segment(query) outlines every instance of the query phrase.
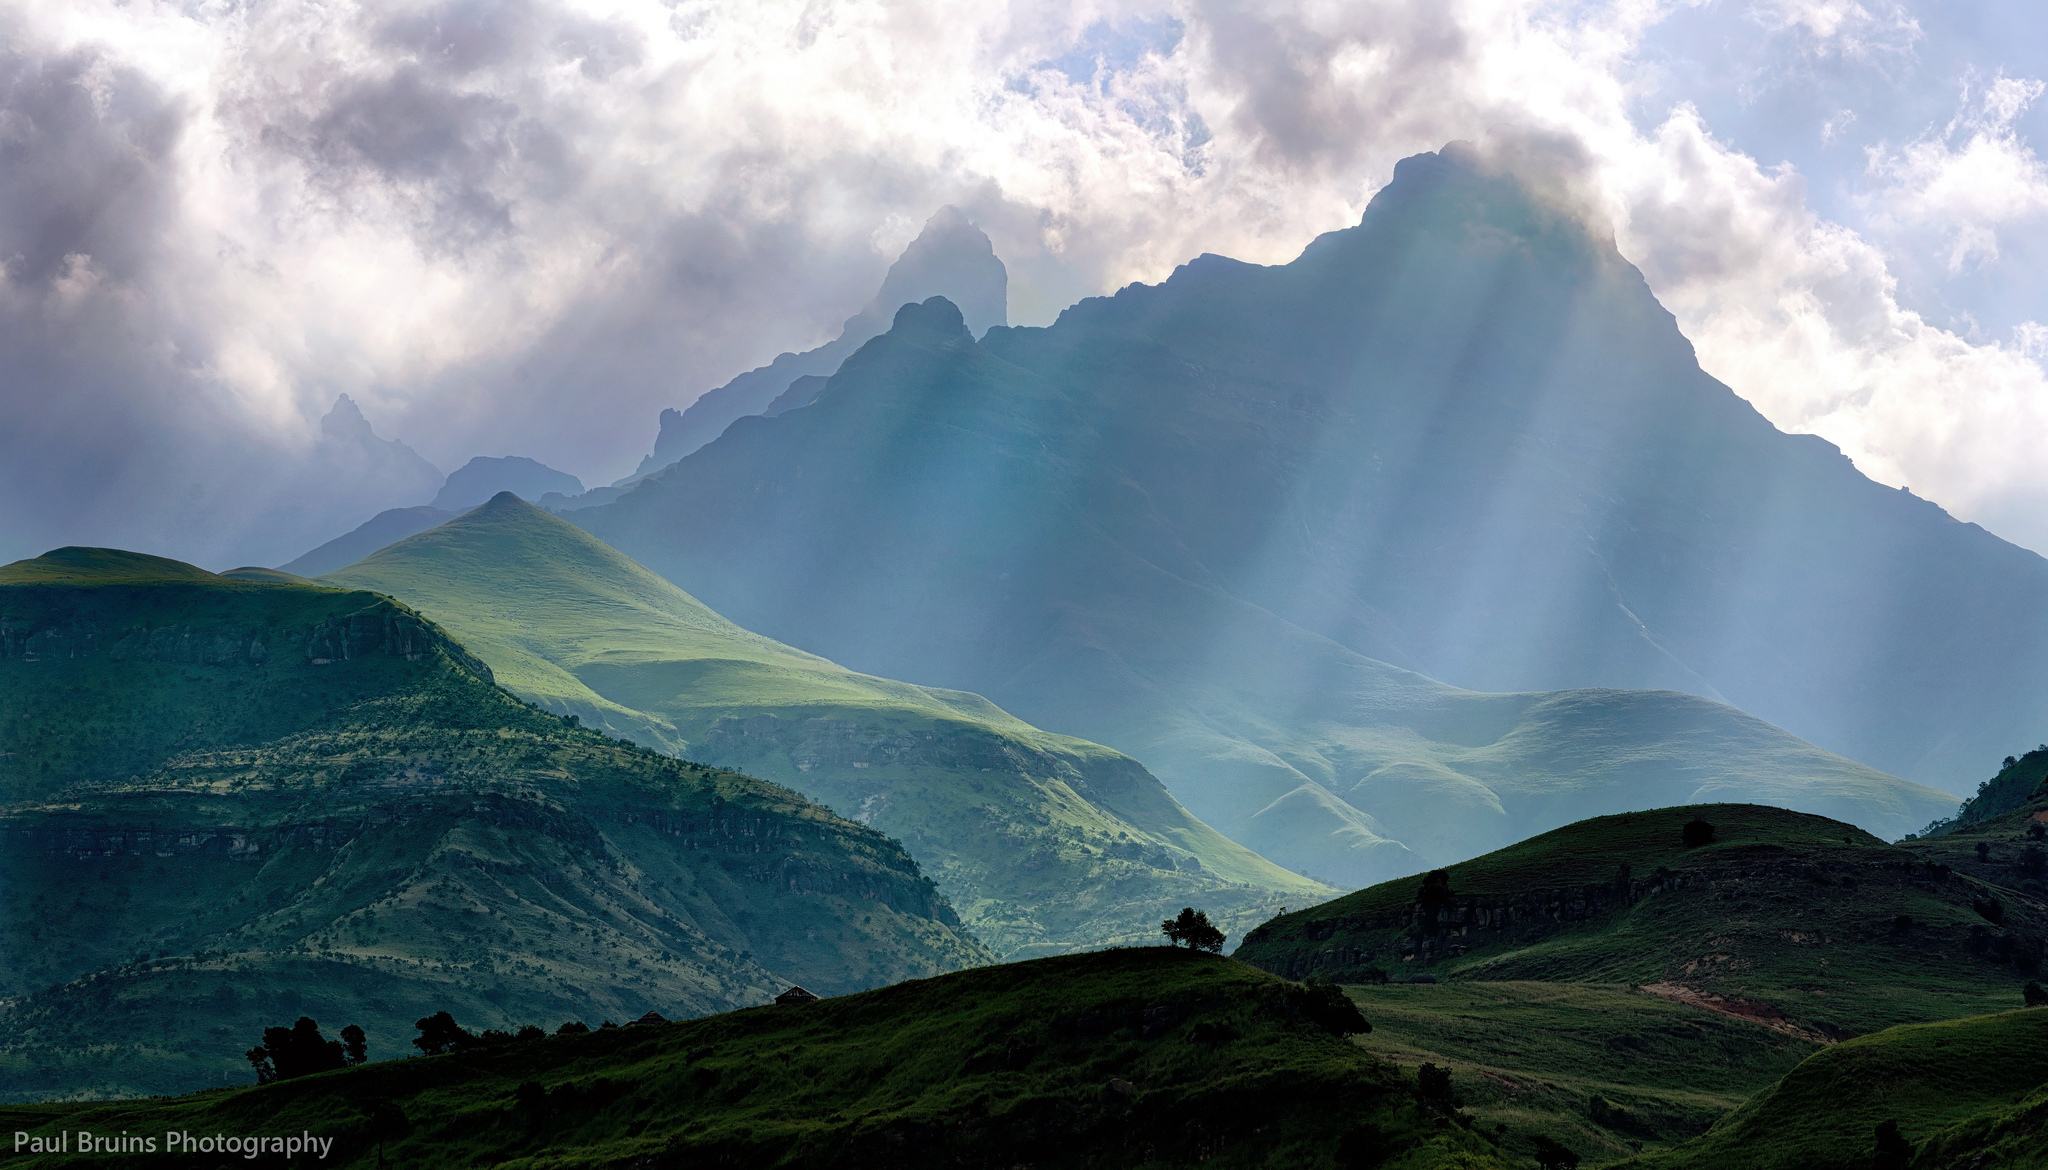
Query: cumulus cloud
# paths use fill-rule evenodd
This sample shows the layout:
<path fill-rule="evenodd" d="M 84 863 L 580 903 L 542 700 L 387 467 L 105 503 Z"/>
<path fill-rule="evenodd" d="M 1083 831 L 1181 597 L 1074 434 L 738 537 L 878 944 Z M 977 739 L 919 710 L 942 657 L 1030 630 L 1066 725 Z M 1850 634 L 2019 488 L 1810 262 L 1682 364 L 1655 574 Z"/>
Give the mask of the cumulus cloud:
<path fill-rule="evenodd" d="M 1347 5 L 1214 0 L 1043 0 L 1008 4 L 447 0 L 237 7 L 89 0 L 0 16 L 0 351 L 12 428 L 0 434 L 0 556 L 91 538 L 219 561 L 286 559 L 391 499 L 392 476 L 321 456 L 319 418 L 346 392 L 379 430 L 449 467 L 477 454 L 525 454 L 598 482 L 628 470 L 651 442 L 655 416 L 781 350 L 815 345 L 869 297 L 895 254 L 936 206 L 959 205 L 988 231 L 1011 270 L 1012 320 L 1046 321 L 1075 298 L 1162 275 L 1198 251 L 1284 261 L 1316 233 L 1353 222 L 1400 157 L 1463 138 L 1596 208 L 1696 340 L 1704 363 L 1784 426 L 1827 434 L 1872 471 L 1977 517 L 2022 516 L 2032 492 L 2012 439 L 2040 400 L 2037 338 L 1973 345 L 1899 308 L 1885 251 L 1809 210 L 1798 175 L 1735 152 L 1686 106 L 1636 128 L 1631 54 L 1679 1 L 1365 0 Z M 2026 218 L 2039 166 L 2014 126 L 2036 83 L 2000 78 L 1970 91 L 1967 120 L 1872 159 L 1898 223 L 1962 222 L 1994 234 Z M 1839 0 L 1783 0 L 1737 13 L 1838 57 L 1909 54 L 1923 30 L 1903 7 Z M 2011 180 L 1997 198 L 1980 181 L 1995 171 Z M 1993 245 L 1956 235 L 1966 259 Z M 2048 531 L 2006 531 L 2047 548 Z"/>

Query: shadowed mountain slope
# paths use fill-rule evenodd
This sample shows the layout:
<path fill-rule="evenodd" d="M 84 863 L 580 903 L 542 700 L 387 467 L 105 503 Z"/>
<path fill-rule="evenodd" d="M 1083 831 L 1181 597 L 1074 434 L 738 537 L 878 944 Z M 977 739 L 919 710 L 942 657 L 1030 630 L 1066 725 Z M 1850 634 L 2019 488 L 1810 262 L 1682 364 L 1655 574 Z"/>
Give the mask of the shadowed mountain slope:
<path fill-rule="evenodd" d="M 1271 495 L 1303 471 L 1263 446 L 1283 429 L 1228 369 L 1187 363 L 1136 328 L 1085 333 L 1067 321 L 1111 314 L 1162 290 L 1128 290 L 1113 303 L 1083 302 L 1051 330 L 996 330 L 978 344 L 942 299 L 901 309 L 893 329 L 852 356 L 807 407 L 738 422 L 712 444 L 606 506 L 573 513 L 573 520 L 746 626 L 858 668 L 976 691 L 1038 725 L 1106 744 L 1146 762 L 1196 816 L 1290 868 L 1354 887 L 1464 857 L 1591 814 L 1712 799 L 1756 800 L 1824 813 L 1896 837 L 1951 809 L 1952 798 L 1831 754 L 1724 704 L 1673 691 L 1592 690 L 1491 695 L 1461 690 L 1375 659 L 1240 596 L 1208 562 L 1219 534 L 1273 521 Z M 1252 272 L 1277 297 L 1289 270 L 1256 270 L 1209 258 L 1180 275 Z M 1314 433 L 1283 397 L 1286 426 Z M 1148 489 L 1138 475 L 1172 480 Z"/>
<path fill-rule="evenodd" d="M 505 493 L 461 518 L 393 545 L 325 580 L 393 595 L 440 622 L 491 665 L 501 683 L 548 708 L 690 757 L 781 782 L 904 841 L 981 939 L 1008 956 L 1155 939 L 1160 920 L 1191 902 L 1203 905 L 1236 933 L 1265 918 L 1279 903 L 1328 896 L 1326 888 L 1279 868 L 1191 817 L 1139 763 L 1096 744 L 1044 733 L 971 693 L 925 688 L 859 674 L 746 631 L 569 523 Z"/>
<path fill-rule="evenodd" d="M 262 1028 L 303 1011 L 336 1026 L 360 1022 L 383 1053 L 403 1050 L 415 1019 L 446 1007 L 493 1028 L 572 1016 L 689 1015 L 761 1003 L 790 983 L 845 992 L 989 960 L 900 844 L 772 784 L 639 751 L 526 705 L 492 685 L 489 668 L 408 607 L 376 594 L 285 582 L 228 579 L 182 564 L 110 550 L 68 549 L 0 568 L 0 1002 L 0 1097 L 95 1096 L 178 1091 L 250 1078 L 242 1052 Z M 148 1027 L 110 1031 L 109 1019 L 150 1022 Z"/>
<path fill-rule="evenodd" d="M 957 209 L 949 206 L 935 213 L 887 274 L 875 298 L 846 323 L 838 339 L 803 353 L 783 353 L 767 366 L 754 369 L 702 395 L 684 410 L 663 410 L 655 448 L 626 483 L 657 471 L 712 441 L 739 417 L 781 412 L 796 403 L 781 401 L 801 381 L 828 376 L 865 342 L 886 330 L 898 306 L 942 294 L 959 306 L 974 334 L 1007 324 L 1007 273 L 986 235 Z"/>
<path fill-rule="evenodd" d="M 461 513 L 429 506 L 388 509 L 358 527 L 303 554 L 278 568 L 301 577 L 316 577 L 353 563 L 382 547 L 445 522 Z"/>

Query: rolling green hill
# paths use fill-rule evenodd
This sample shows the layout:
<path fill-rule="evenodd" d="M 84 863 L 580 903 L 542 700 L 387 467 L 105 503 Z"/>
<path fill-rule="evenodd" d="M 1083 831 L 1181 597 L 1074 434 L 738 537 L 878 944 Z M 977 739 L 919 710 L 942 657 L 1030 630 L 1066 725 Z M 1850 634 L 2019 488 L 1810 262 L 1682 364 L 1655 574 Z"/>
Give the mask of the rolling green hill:
<path fill-rule="evenodd" d="M 485 1027 L 578 1016 L 694 1015 L 762 1002 L 789 983 L 845 992 L 989 960 L 900 844 L 772 784 L 638 750 L 530 707 L 491 684 L 489 669 L 410 608 L 375 594 L 302 584 L 228 579 L 177 563 L 107 550 L 68 550 L 0 569 L 0 1098 L 167 1092 L 251 1078 L 241 1055 L 262 1028 L 301 1013 L 362 1025 L 382 1053 L 401 1050 L 415 1018 L 446 1007 Z"/>
<path fill-rule="evenodd" d="M 429 615 L 490 664 L 499 682 L 544 707 L 641 742 L 785 784 L 902 840 L 982 940 L 1009 957 L 1156 938 L 1160 919 L 1191 903 L 1203 906 L 1235 934 L 1265 918 L 1280 904 L 1329 896 L 1328 888 L 1273 865 L 1194 818 L 1135 760 L 1090 742 L 1044 733 L 977 696 L 861 675 L 742 629 L 588 534 L 508 493 L 466 515 L 387 547 L 323 581 L 391 595 Z"/>
<path fill-rule="evenodd" d="M 949 975 L 806 1005 L 755 1009 L 699 1020 L 513 1043 L 497 1050 L 377 1064 L 230 1092 L 104 1105 L 0 1107 L 0 1128 L 41 1136 L 59 1131 L 325 1134 L 337 1142 L 322 1166 L 378 1166 L 373 1111 L 394 1118 L 384 1156 L 399 1166 L 848 1166 L 1269 1167 L 1273 1170 L 1507 1168 L 1490 1140 L 1419 1101 L 1414 1080 L 1310 1022 L 1301 988 L 1220 958 L 1154 946 L 1051 958 Z M 37 1156 L 35 1166 L 84 1166 L 89 1160 Z"/>
<path fill-rule="evenodd" d="M 1903 1140 L 1918 1146 L 1910 1165 L 1915 1169 L 2011 1170 L 2048 1165 L 2048 1148 L 2039 1129 L 2048 1116 L 2048 1009 L 2037 1008 L 1890 1029 L 1821 1050 L 1720 1122 L 1711 1133 L 1689 1145 L 1629 1163 L 1644 1170 L 1862 1170 L 1875 1164 L 1877 1126 L 1894 1121 Z"/>
<path fill-rule="evenodd" d="M 1425 903 L 1419 877 L 1390 882 L 1276 919 L 1248 934 L 1236 957 L 1292 978 L 1317 973 L 1348 982 L 1369 977 L 1375 969 L 1399 978 L 1421 973 L 1454 980 L 1622 983 L 1819 1041 L 1864 1033 L 1890 1026 L 2001 1010 L 2016 1004 L 2021 984 L 2038 973 L 2048 926 L 2048 904 L 2026 893 L 1952 871 L 1837 821 L 1759 805 L 1704 805 L 1594 818 L 1448 869 L 1448 888 Z M 1687 844 L 1684 826 L 1697 815 L 1715 826 L 1712 843 Z"/>

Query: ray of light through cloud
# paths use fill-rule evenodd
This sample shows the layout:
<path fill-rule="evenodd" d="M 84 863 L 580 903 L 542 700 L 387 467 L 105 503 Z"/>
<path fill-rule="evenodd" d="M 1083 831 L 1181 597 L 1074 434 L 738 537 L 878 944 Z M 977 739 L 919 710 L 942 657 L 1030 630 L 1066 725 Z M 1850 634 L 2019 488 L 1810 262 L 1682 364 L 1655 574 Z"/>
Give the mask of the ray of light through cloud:
<path fill-rule="evenodd" d="M 2044 84 L 2012 63 L 1949 52 L 1945 9 L 1841 0 L 1741 4 L 1674 0 L 1290 3 L 1114 0 L 1020 3 L 448 3 L 20 5 L 0 12 L 0 337 L 12 426 L 0 438 L 1 552 L 17 557 L 60 542 L 125 543 L 213 562 L 282 559 L 401 499 L 389 473 L 321 456 L 319 420 L 340 393 L 445 470 L 476 454 L 527 454 L 599 483 L 626 472 L 650 446 L 654 417 L 752 365 L 830 337 L 933 208 L 955 203 L 986 228 L 1011 271 L 1011 320 L 1042 324 L 1075 299 L 1164 275 L 1201 251 L 1275 263 L 1357 216 L 1399 158 L 1459 138 L 1588 207 L 1677 317 L 1705 364 L 1784 429 L 1822 433 L 1877 479 L 1912 489 L 2031 548 L 2048 549 L 2031 442 L 2048 421 L 2040 311 L 2000 321 L 1942 298 L 1985 281 L 2048 301 L 2048 285 L 2015 284 L 2048 199 L 2048 180 L 2027 136 Z M 1746 47 L 1755 67 L 1701 81 L 1663 37 L 1706 21 Z M 1767 117 L 1779 95 L 1802 85 L 1805 105 Z M 1916 100 L 1878 108 L 1883 86 L 1911 88 Z"/>

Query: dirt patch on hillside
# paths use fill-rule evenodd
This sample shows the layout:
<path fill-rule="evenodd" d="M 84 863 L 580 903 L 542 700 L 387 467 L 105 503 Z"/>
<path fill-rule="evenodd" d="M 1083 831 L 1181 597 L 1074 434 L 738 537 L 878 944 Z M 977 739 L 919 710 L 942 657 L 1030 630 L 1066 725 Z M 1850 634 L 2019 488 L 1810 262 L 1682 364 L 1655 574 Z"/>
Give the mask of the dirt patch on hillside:
<path fill-rule="evenodd" d="M 1836 1043 L 1835 1037 L 1795 1024 L 1779 1009 L 1757 1001 L 1725 996 L 1668 982 L 1639 986 L 1641 991 L 1763 1026 L 1779 1032 L 1820 1044 Z"/>

